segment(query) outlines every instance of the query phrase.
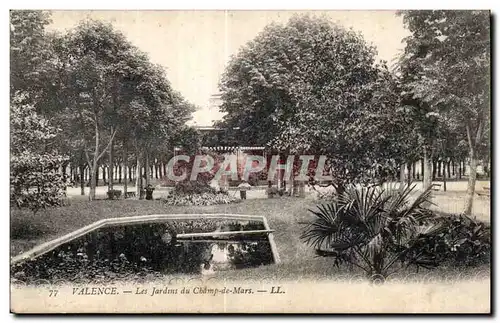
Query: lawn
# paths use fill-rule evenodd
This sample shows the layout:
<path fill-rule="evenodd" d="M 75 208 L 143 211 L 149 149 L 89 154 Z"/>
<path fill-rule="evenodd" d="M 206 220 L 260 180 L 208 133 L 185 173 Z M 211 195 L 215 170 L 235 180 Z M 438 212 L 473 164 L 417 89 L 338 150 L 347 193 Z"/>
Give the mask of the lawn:
<path fill-rule="evenodd" d="M 238 284 L 257 287 L 279 284 L 289 291 L 288 297 L 274 298 L 289 312 L 360 312 L 367 313 L 382 312 L 457 313 L 462 312 L 477 313 L 490 311 L 490 264 L 483 265 L 478 268 L 454 268 L 440 267 L 434 270 L 422 270 L 417 273 L 411 271 L 399 272 L 376 290 L 367 282 L 363 273 L 348 267 L 335 268 L 331 259 L 315 257 L 313 250 L 299 240 L 303 227 L 298 223 L 312 218 L 306 209 L 316 207 L 313 199 L 287 198 L 271 199 L 251 199 L 228 205 L 189 207 L 166 207 L 161 201 L 129 200 L 110 201 L 106 200 L 89 201 L 75 200 L 68 206 L 42 211 L 36 216 L 27 211 L 13 210 L 11 214 L 11 251 L 14 256 L 38 244 L 63 235 L 103 218 L 153 214 L 229 213 L 263 215 L 267 217 L 270 227 L 276 231 L 274 237 L 282 263 L 259 267 L 221 272 L 214 277 L 201 278 L 184 275 L 162 278 L 160 282 L 153 279 L 149 283 L 163 286 L 166 282 L 177 284 L 200 284 L 206 279 L 206 284 Z M 435 201 L 440 201 L 437 208 L 446 209 L 456 204 L 456 194 L 436 194 Z M 489 209 L 489 200 L 476 200 L 476 207 Z M 261 302 L 250 302 L 259 308 L 248 307 L 249 311 L 262 311 Z M 489 221 L 489 214 L 482 212 L 480 217 Z M 13 298 L 27 296 L 24 292 L 20 294 L 13 293 Z M 297 298 L 293 295 L 302 295 L 306 298 Z M 205 298 L 201 298 L 202 304 L 206 304 Z M 136 308 L 134 304 L 124 308 Z M 128 302 L 125 297 L 120 302 Z M 99 312 L 98 308 L 89 311 Z"/>
<path fill-rule="evenodd" d="M 280 264 L 217 273 L 214 277 L 201 278 L 184 275 L 166 277 L 160 281 L 151 280 L 150 284 L 163 285 L 167 282 L 177 284 L 201 284 L 204 279 L 209 279 L 204 283 L 224 286 L 234 284 L 256 287 L 279 284 L 288 291 L 287 296 L 272 299 L 281 310 L 291 312 L 357 312 L 370 313 L 381 312 L 458 313 L 462 312 L 485 313 L 490 311 L 490 265 L 469 269 L 440 267 L 434 270 L 422 270 L 418 272 L 399 272 L 384 284 L 376 289 L 367 282 L 363 273 L 351 268 L 333 266 L 332 259 L 315 257 L 313 250 L 298 240 L 303 228 L 298 222 L 310 220 L 311 216 L 306 209 L 315 207 L 316 202 L 311 199 L 289 198 L 273 199 L 251 199 L 228 205 L 189 207 L 167 207 L 160 201 L 121 200 L 117 201 L 99 200 L 92 202 L 74 199 L 69 206 L 42 211 L 36 216 L 27 211 L 11 210 L 11 253 L 15 255 L 38 244 L 63 235 L 102 218 L 152 214 L 197 213 L 231 213 L 263 215 L 267 217 L 270 227 L 275 230 L 275 240 L 281 260 Z M 446 209 L 456 204 L 456 195 L 449 193 L 436 194 L 435 201 L 439 201 L 437 208 Z M 250 302 L 246 310 L 258 312 L 263 310 L 262 303 L 268 300 L 259 297 L 260 301 Z M 193 298 L 194 310 L 199 310 L 199 304 L 206 304 L 206 298 Z M 120 308 L 140 308 L 135 305 L 126 305 L 129 298 L 120 298 Z M 476 200 L 476 207 L 489 209 L 489 200 Z M 13 291 L 13 299 L 19 298 L 19 305 L 26 296 L 26 290 L 19 294 Z M 483 212 L 480 217 L 489 220 L 489 213 Z M 101 308 L 87 308 L 92 312 L 100 312 Z M 211 307 L 206 311 L 217 310 Z M 106 300 L 107 306 L 113 306 Z"/>
<path fill-rule="evenodd" d="M 332 265 L 331 259 L 315 257 L 313 250 L 298 239 L 304 227 L 299 223 L 310 220 L 311 216 L 307 209 L 314 208 L 317 202 L 311 199 L 285 197 L 275 199 L 257 199 L 245 200 L 238 203 L 226 205 L 181 207 L 166 206 L 160 201 L 132 200 L 97 200 L 92 202 L 81 200 L 72 200 L 71 205 L 64 207 L 44 210 L 35 215 L 28 211 L 13 209 L 11 213 L 11 252 L 12 256 L 28 250 L 36 245 L 61 236 L 103 218 L 120 217 L 155 214 L 174 214 L 215 213 L 263 215 L 267 217 L 270 227 L 276 231 L 274 237 L 282 263 L 265 267 L 226 272 L 223 276 L 229 278 L 275 278 L 300 279 L 307 278 L 322 279 L 345 274 L 345 269 L 340 270 Z M 442 193 L 436 195 L 437 208 L 445 210 L 456 203 L 456 193 Z M 489 208 L 489 201 L 477 199 L 475 208 Z M 436 275 L 450 275 L 450 268 L 435 271 Z M 482 211 L 480 219 L 488 221 L 490 216 Z M 356 275 L 356 271 L 352 269 L 349 274 Z"/>

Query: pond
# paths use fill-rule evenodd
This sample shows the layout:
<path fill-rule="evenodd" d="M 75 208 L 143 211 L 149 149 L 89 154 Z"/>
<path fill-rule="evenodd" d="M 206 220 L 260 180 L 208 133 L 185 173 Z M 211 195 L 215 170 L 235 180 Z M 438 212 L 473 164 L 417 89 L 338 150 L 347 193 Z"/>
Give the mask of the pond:
<path fill-rule="evenodd" d="M 208 217 L 190 215 L 182 217 L 158 216 L 137 217 L 113 219 L 89 226 L 33 250 L 12 260 L 11 273 L 13 281 L 28 284 L 44 281 L 52 283 L 56 281 L 74 282 L 85 281 L 99 281 L 106 282 L 125 279 L 156 278 L 177 274 L 200 275 L 210 275 L 221 271 L 255 267 L 272 264 L 278 259 L 272 246 L 272 234 L 262 217 L 229 216 L 225 215 L 220 217 L 212 215 Z"/>

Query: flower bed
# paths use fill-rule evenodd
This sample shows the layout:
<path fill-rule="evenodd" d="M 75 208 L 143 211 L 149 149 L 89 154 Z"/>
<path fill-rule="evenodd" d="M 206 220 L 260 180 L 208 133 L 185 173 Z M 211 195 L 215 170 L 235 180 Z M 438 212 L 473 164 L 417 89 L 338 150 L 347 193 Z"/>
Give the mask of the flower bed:
<path fill-rule="evenodd" d="M 187 206 L 203 206 L 235 203 L 239 201 L 238 199 L 226 193 L 222 192 L 216 193 L 189 194 L 170 194 L 163 200 L 166 205 Z"/>
<path fill-rule="evenodd" d="M 166 205 L 179 206 L 203 206 L 234 203 L 238 201 L 238 199 L 224 191 L 214 189 L 206 183 L 197 181 L 187 181 L 185 182 L 181 182 L 177 184 L 172 192 L 163 200 Z"/>

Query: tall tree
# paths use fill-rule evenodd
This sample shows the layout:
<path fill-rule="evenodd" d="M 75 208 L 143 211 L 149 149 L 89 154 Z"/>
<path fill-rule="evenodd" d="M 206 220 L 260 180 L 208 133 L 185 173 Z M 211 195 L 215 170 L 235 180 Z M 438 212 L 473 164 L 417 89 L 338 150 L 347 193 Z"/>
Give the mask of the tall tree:
<path fill-rule="evenodd" d="M 412 34 L 406 40 L 405 61 L 422 67 L 413 75 L 412 80 L 408 83 L 412 96 L 427 105 L 431 113 L 450 122 L 455 122 L 463 130 L 462 135 L 468 142 L 470 172 L 464 213 L 469 215 L 472 209 L 477 172 L 478 158 L 478 149 L 481 145 L 489 130 L 490 110 L 490 17 L 488 11 L 432 10 L 434 11 L 408 11 L 402 12 L 405 24 Z"/>
<path fill-rule="evenodd" d="M 48 12 L 36 10 L 12 10 L 10 13 L 10 84 L 11 96 L 18 92 L 23 92 L 23 95 L 16 96 L 19 99 L 28 100 L 33 103 L 50 80 L 50 71 L 52 66 L 50 44 L 44 27 L 50 23 L 50 15 Z"/>
<path fill-rule="evenodd" d="M 21 10 L 12 10 L 10 14 L 10 73 L 11 77 L 10 88 L 10 149 L 11 203 L 19 207 L 27 207 L 35 212 L 48 206 L 56 206 L 61 204 L 66 185 L 66 181 L 60 169 L 67 164 L 68 158 L 61 151 L 58 146 L 61 131 L 38 113 L 46 102 L 47 95 L 50 91 L 52 84 L 52 77 L 55 66 L 53 52 L 51 48 L 51 37 L 45 32 L 45 26 L 50 23 L 50 15 L 43 11 Z"/>
<path fill-rule="evenodd" d="M 71 96 L 71 100 L 68 105 L 68 113 L 77 117 L 80 124 L 85 131 L 82 137 L 86 159 L 89 166 L 91 177 L 89 200 L 94 200 L 96 189 L 96 175 L 99 161 L 112 145 L 115 136 L 118 130 L 116 112 L 121 102 L 119 87 L 126 59 L 132 47 L 122 34 L 114 30 L 111 25 L 96 21 L 89 20 L 82 23 L 68 34 L 67 39 L 68 57 L 69 61 L 68 68 Z"/>
<path fill-rule="evenodd" d="M 246 44 L 230 62 L 221 82 L 222 102 L 221 110 L 227 113 L 219 126 L 229 129 L 237 129 L 238 137 L 247 145 L 267 145 L 284 153 L 324 153 L 330 158 L 329 164 L 339 185 L 346 182 L 367 180 L 367 175 L 383 169 L 391 172 L 395 165 L 401 163 L 402 151 L 400 133 L 401 123 L 397 121 L 403 116 L 398 109 L 399 98 L 396 81 L 383 62 L 377 65 L 375 61 L 376 50 L 365 42 L 361 35 L 336 25 L 327 19 L 302 15 L 293 17 L 286 25 L 271 24 L 253 40 Z"/>

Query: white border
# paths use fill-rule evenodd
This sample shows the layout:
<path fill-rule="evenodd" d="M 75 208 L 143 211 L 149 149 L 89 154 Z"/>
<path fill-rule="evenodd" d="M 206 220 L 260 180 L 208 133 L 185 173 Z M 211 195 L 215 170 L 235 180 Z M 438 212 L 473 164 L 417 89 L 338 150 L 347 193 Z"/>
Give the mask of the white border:
<path fill-rule="evenodd" d="M 9 257 L 9 205 L 8 196 L 9 186 L 8 182 L 9 156 L 8 152 L 9 142 L 9 120 L 8 116 L 9 88 L 9 75 L 8 71 L 9 61 L 8 43 L 9 39 L 8 28 L 8 9 L 19 9 L 23 8 L 40 9 L 66 9 L 70 10 L 81 9 L 194 9 L 283 9 L 287 10 L 296 9 L 350 10 L 416 9 L 492 9 L 492 14 L 498 14 L 498 1 L 487 1 L 483 0 L 467 1 L 462 0 L 438 1 L 423 0 L 417 1 L 367 1 L 355 0 L 335 2 L 329 2 L 322 0 L 310 0 L 303 2 L 258 0 L 248 1 L 214 1 L 188 0 L 166 3 L 162 1 L 143 0 L 139 1 L 124 0 L 115 2 L 98 0 L 89 0 L 79 3 L 68 1 L 56 1 L 52 0 L 40 1 L 27 1 L 19 0 L 2 2 L 1 6 L 6 8 L 0 14 L 1 23 L 0 34 L 4 48 L 2 52 L 2 61 L 4 68 L 1 88 L 5 105 L 0 111 L 4 114 L 0 121 L 4 124 L 0 125 L 2 133 L 1 139 L 3 154 L 1 159 L 3 175 L 0 196 L 2 200 L 2 205 L 6 211 L 3 215 L 4 241 L 3 253 L 0 258 L 6 261 Z M 0 267 L 2 272 L 1 287 L 3 304 L 10 304 L 9 299 L 9 266 L 5 263 Z M 2 322 L 15 320 L 13 316 L 8 314 L 7 305 L 2 312 L 3 313 Z M 417 319 L 427 322 L 441 321 L 442 318 L 421 317 Z M 104 318 L 84 317 L 81 321 L 98 322 Z M 176 317 L 167 318 L 173 321 L 186 318 Z M 495 122 L 498 126 L 498 114 L 494 113 Z M 127 319 L 134 321 L 141 318 L 134 316 Z M 495 307 L 498 311 L 498 294 L 496 297 Z M 498 248 L 494 248 L 496 251 L 494 259 L 498 259 Z M 498 83 L 496 81 L 493 91 L 497 92 Z M 493 47 L 495 47 L 497 37 L 495 32 Z M 499 169 L 497 162 L 500 163 L 496 157 L 495 169 Z M 50 321 L 51 317 L 43 317 L 42 319 Z M 496 143 L 498 138 L 493 138 L 491 142 Z M 334 320 L 345 319 L 336 316 Z M 300 320 L 312 319 L 311 316 Z M 498 233 L 497 223 L 494 229 Z M 216 316 L 216 320 L 225 319 Z M 264 321 L 267 318 L 256 318 Z M 495 19 L 493 29 L 497 24 Z M 493 209 L 492 217 L 496 215 Z M 465 317 L 470 320 L 474 317 Z M 235 317 L 227 317 L 231 320 Z M 67 317 L 61 320 L 66 321 Z"/>

